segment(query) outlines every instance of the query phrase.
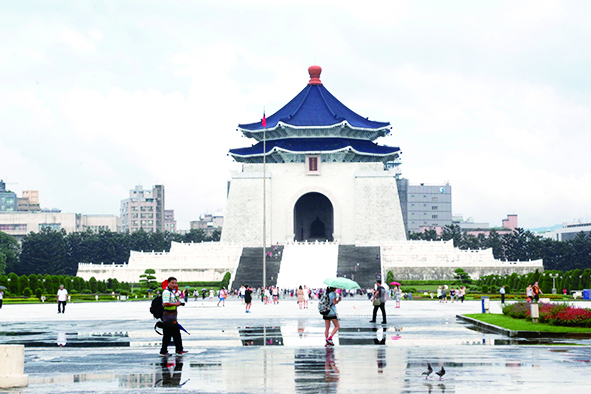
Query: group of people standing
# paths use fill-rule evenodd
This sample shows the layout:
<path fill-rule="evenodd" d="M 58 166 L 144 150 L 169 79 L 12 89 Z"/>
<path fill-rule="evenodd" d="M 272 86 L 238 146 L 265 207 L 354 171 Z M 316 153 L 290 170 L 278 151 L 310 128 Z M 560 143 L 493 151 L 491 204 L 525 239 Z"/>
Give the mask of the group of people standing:
<path fill-rule="evenodd" d="M 466 287 L 464 286 L 458 287 L 456 290 L 453 286 L 450 290 L 447 285 L 439 286 L 437 290 L 437 297 L 440 303 L 447 303 L 449 297 L 452 303 L 456 301 L 460 301 L 463 303 L 466 293 Z"/>

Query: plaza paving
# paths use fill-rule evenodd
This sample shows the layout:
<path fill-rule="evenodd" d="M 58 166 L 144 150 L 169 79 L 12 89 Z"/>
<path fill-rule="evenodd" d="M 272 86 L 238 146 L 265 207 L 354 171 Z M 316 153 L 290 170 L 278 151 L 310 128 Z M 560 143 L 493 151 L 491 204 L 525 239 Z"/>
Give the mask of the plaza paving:
<path fill-rule="evenodd" d="M 308 309 L 299 309 L 295 299 L 282 300 L 279 305 L 263 305 L 259 302 L 253 302 L 252 313 L 246 314 L 239 300 L 229 300 L 224 307 L 216 307 L 217 301 L 191 301 L 179 311 L 179 320 L 191 334 L 182 336 L 188 355 L 162 360 L 158 355 L 161 337 L 154 332 L 148 301 L 68 304 L 66 314 L 57 314 L 56 304 L 28 305 L 5 305 L 0 311 L 0 343 L 25 344 L 25 373 L 29 375 L 29 386 L 21 389 L 0 389 L 0 393 L 141 392 L 159 393 L 164 392 L 335 393 L 378 391 L 393 393 L 472 393 L 523 392 L 550 393 L 567 388 L 573 392 L 589 392 L 588 373 L 591 360 L 591 346 L 591 340 L 570 340 L 538 344 L 512 340 L 496 334 L 482 333 L 455 319 L 456 314 L 480 312 L 480 301 L 441 304 L 436 301 L 403 301 L 402 308 L 396 309 L 393 302 L 387 303 L 388 325 L 369 324 L 372 307 L 365 297 L 345 298 L 338 306 L 342 328 L 336 338 L 334 348 L 324 348 L 324 324 L 313 301 Z M 435 376 L 427 380 L 421 375 L 429 361 L 436 371 L 443 366 L 447 372 L 441 381 Z M 492 302 L 492 312 L 500 312 L 499 302 Z"/>

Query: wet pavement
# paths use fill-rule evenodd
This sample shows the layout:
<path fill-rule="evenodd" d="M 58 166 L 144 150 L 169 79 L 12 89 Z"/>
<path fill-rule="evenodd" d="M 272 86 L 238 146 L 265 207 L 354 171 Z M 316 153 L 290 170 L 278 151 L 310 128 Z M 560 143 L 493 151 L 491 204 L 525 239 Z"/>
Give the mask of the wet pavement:
<path fill-rule="evenodd" d="M 399 310 L 387 303 L 388 325 L 370 324 L 372 306 L 365 298 L 346 298 L 338 306 L 341 328 L 335 339 L 335 348 L 324 348 L 324 323 L 312 302 L 309 309 L 299 309 L 294 299 L 284 300 L 278 305 L 253 304 L 252 313 L 246 314 L 239 300 L 229 300 L 224 307 L 216 307 L 217 301 L 191 301 L 179 311 L 179 320 L 191 335 L 182 334 L 187 355 L 162 359 L 158 355 L 161 337 L 154 331 L 148 301 L 68 304 L 66 314 L 57 314 L 56 304 L 32 305 L 4 305 L 0 312 L 0 344 L 25 344 L 25 373 L 29 375 L 29 386 L 21 389 L 0 389 L 0 393 L 128 392 L 132 393 L 155 392 L 341 393 L 377 390 L 398 393 L 470 393 L 525 392 L 550 393 L 567 387 L 574 392 L 589 392 L 587 373 L 591 365 L 591 340 L 520 340 L 483 332 L 455 319 L 456 314 L 480 312 L 480 302 L 470 301 L 463 304 L 441 304 L 436 301 L 406 301 Z M 446 370 L 441 380 L 434 374 L 427 380 L 423 374 L 428 362 L 435 371 Z M 492 312 L 501 312 L 498 303 L 492 302 Z"/>

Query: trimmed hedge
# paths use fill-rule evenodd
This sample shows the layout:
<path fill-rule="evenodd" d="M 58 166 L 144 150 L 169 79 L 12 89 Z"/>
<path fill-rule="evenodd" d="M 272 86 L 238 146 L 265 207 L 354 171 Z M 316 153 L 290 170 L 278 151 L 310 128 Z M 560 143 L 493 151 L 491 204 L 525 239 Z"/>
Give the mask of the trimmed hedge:
<path fill-rule="evenodd" d="M 559 304 L 539 304 L 539 321 L 550 325 L 574 327 L 591 327 L 591 309 L 585 308 L 575 307 L 566 303 Z M 531 321 L 531 312 L 530 303 L 523 302 L 506 305 L 503 309 L 503 314 L 515 318 Z"/>

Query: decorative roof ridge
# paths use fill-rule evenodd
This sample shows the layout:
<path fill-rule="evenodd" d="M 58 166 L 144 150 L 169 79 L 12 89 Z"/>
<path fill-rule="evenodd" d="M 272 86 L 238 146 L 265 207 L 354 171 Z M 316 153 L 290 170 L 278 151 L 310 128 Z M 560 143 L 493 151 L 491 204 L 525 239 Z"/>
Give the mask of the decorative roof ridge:
<path fill-rule="evenodd" d="M 389 123 L 381 127 L 375 128 L 368 128 L 353 126 L 346 119 L 338 123 L 330 125 L 303 126 L 299 126 L 286 123 L 282 121 L 278 121 L 276 125 L 271 128 L 251 130 L 242 128 L 239 124 L 237 129 L 243 132 L 247 132 L 253 134 L 258 133 L 269 132 L 281 127 L 297 129 L 309 129 L 313 128 L 322 129 L 336 128 L 340 127 L 347 126 L 353 130 L 368 131 L 373 131 L 387 129 L 391 129 L 392 127 Z"/>

